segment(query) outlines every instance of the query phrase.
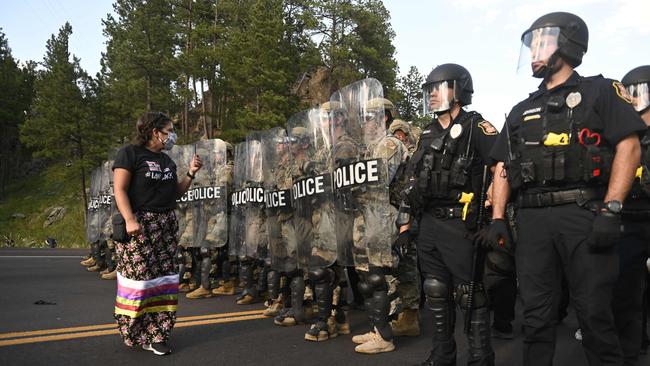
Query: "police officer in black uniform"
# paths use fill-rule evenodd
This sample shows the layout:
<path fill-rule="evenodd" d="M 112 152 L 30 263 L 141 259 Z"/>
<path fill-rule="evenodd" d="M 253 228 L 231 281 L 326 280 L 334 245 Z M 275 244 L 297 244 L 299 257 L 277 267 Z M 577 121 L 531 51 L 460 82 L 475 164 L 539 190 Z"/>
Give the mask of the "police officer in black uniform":
<path fill-rule="evenodd" d="M 429 357 L 422 365 L 456 365 L 456 345 L 454 337 L 455 317 L 456 313 L 454 304 L 458 304 L 466 313 L 469 284 L 472 271 L 473 242 L 469 233 L 476 221 L 468 217 L 465 209 L 470 202 L 476 202 L 481 192 L 481 176 L 493 144 L 497 137 L 497 130 L 478 113 L 465 111 L 462 107 L 471 104 L 473 85 L 470 73 L 462 66 L 455 64 L 444 64 L 437 67 L 429 74 L 423 87 L 425 112 L 435 114 L 435 118 L 423 131 L 418 148 L 410 161 L 405 174 L 412 177 L 411 183 L 404 193 L 397 224 L 400 228 L 400 236 L 395 245 L 410 241 L 409 226 L 412 218 L 418 225 L 417 246 L 420 269 L 424 279 L 423 288 L 427 304 L 434 314 L 433 329 L 433 348 Z M 483 287 L 480 283 L 474 294 L 471 328 L 468 337 L 469 350 L 468 365 L 494 365 L 494 352 L 490 344 L 489 311 L 487 307 L 487 297 Z M 474 200 L 468 199 L 473 192 Z"/>
<path fill-rule="evenodd" d="M 626 74 L 621 81 L 625 87 L 634 108 L 648 127 L 641 139 L 641 163 L 636 172 L 634 184 L 626 200 L 623 205 L 622 216 L 624 227 L 623 237 L 618 244 L 618 251 L 620 259 L 620 271 L 618 281 L 615 287 L 613 306 L 614 317 L 626 365 L 636 365 L 641 348 L 643 301 L 648 271 L 646 264 L 650 242 L 650 89 L 650 65 L 635 68 Z"/>
<path fill-rule="evenodd" d="M 493 222 L 486 231 L 486 237 L 491 245 L 509 246 L 509 237 L 504 218 L 504 209 L 511 194 L 517 202 L 518 239 L 515 256 L 520 293 L 524 308 L 524 343 L 523 356 L 525 365 L 551 365 L 553 361 L 561 275 L 564 270 L 583 336 L 583 345 L 589 365 L 621 365 L 623 357 L 611 310 L 612 293 L 618 274 L 618 254 L 613 247 L 621 235 L 621 213 L 622 204 L 632 184 L 639 161 L 640 151 L 638 134 L 646 128 L 624 95 L 623 85 L 599 76 L 582 78 L 574 70 L 581 62 L 588 45 L 588 29 L 582 18 L 569 13 L 558 12 L 540 16 L 522 36 L 522 55 L 531 57 L 532 76 L 544 79 L 537 90 L 512 109 L 491 155 L 498 162 L 494 173 Z"/>

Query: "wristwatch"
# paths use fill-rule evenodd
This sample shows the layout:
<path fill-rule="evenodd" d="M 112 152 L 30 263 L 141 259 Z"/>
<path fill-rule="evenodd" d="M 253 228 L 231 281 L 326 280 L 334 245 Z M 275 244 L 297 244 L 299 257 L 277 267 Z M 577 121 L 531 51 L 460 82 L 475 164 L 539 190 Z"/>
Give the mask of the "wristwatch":
<path fill-rule="evenodd" d="M 623 206 L 623 204 L 619 201 L 615 200 L 611 200 L 607 202 L 605 202 L 605 208 L 610 212 L 616 214 L 620 214 L 622 210 Z"/>
<path fill-rule="evenodd" d="M 195 175 L 193 175 L 188 171 L 186 174 L 186 176 L 193 180 L 194 178 L 195 180 Z"/>

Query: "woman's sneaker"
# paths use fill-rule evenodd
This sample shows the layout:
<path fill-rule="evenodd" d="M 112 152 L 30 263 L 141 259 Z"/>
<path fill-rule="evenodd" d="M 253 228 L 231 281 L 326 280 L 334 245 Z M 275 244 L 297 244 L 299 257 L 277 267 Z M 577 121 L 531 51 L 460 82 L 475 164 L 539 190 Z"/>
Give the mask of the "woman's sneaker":
<path fill-rule="evenodd" d="M 150 351 L 159 356 L 166 355 L 171 353 L 171 348 L 164 342 L 160 342 L 162 343 L 158 343 L 146 344 L 142 345 L 142 348 L 147 351 Z"/>

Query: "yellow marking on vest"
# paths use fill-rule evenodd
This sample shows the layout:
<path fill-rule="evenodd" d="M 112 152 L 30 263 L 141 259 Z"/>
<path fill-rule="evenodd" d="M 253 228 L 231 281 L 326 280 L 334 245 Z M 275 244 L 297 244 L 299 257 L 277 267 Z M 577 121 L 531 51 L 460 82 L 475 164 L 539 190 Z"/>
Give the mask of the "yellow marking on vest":
<path fill-rule="evenodd" d="M 524 117 L 523 121 L 527 121 L 536 119 L 540 119 L 541 117 L 541 115 L 539 114 L 533 114 L 535 115 L 531 115 Z"/>
<path fill-rule="evenodd" d="M 636 169 L 635 178 L 637 178 L 641 179 L 643 171 L 643 167 L 641 166 L 640 166 Z"/>
<path fill-rule="evenodd" d="M 474 194 L 473 192 L 467 193 L 462 191 L 461 198 L 459 199 L 459 203 L 464 204 L 462 214 L 462 220 L 465 221 L 466 219 L 467 212 L 470 204 L 471 204 Z"/>
<path fill-rule="evenodd" d="M 569 144 L 569 137 L 567 133 L 557 134 L 553 133 L 549 133 L 544 141 L 544 145 L 547 146 L 564 146 Z"/>

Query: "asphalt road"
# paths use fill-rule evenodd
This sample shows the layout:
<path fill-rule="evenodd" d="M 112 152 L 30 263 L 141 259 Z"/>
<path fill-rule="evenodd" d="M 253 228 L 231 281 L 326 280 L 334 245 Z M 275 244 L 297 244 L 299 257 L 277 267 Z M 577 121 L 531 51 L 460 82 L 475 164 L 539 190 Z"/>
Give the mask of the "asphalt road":
<path fill-rule="evenodd" d="M 285 328 L 274 325 L 271 319 L 262 318 L 259 314 L 263 308 L 261 304 L 242 306 L 234 305 L 234 296 L 189 301 L 182 295 L 179 301 L 178 322 L 170 341 L 173 351 L 170 356 L 158 357 L 149 352 L 125 347 L 116 332 L 112 315 L 116 285 L 114 281 L 100 280 L 97 273 L 90 273 L 78 264 L 85 250 L 47 249 L 0 249 L 0 365 L 141 365 L 145 364 L 172 365 L 413 365 L 426 359 L 430 348 L 431 314 L 424 310 L 421 323 L 424 335 L 414 338 L 395 338 L 396 351 L 378 355 L 355 354 L 351 336 L 344 336 L 322 343 L 306 342 L 303 337 L 308 325 Z M 573 337 L 577 325 L 574 317 L 570 317 L 557 328 L 558 339 L 555 361 L 556 365 L 586 365 L 581 345 Z M 509 341 L 493 340 L 498 365 L 521 365 L 520 312 L 515 323 L 516 339 Z M 356 334 L 368 331 L 366 317 L 362 312 L 352 311 L 351 316 L 352 333 Z M 466 347 L 459 320 L 456 331 L 459 351 L 458 365 L 467 363 L 463 353 Z M 640 359 L 640 365 L 650 365 L 650 356 Z"/>

